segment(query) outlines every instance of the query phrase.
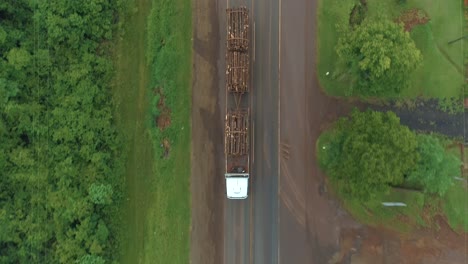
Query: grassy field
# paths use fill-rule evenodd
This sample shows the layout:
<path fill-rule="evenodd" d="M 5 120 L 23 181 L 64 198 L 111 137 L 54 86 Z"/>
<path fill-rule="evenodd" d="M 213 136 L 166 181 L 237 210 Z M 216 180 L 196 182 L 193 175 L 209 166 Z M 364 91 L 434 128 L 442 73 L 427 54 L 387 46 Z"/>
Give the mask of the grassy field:
<path fill-rule="evenodd" d="M 147 218 L 149 207 L 154 205 L 150 184 L 153 177 L 153 151 L 149 132 L 145 124 L 148 108 L 147 92 L 149 80 L 149 71 L 145 60 L 146 18 L 150 4 L 146 1 L 128 1 L 121 15 L 122 27 L 119 31 L 120 38 L 117 44 L 116 55 L 116 70 L 117 74 L 113 92 L 117 101 L 116 118 L 120 130 L 125 136 L 126 157 L 125 176 L 125 183 L 127 188 L 125 204 L 122 209 L 123 224 L 121 228 L 120 242 L 122 263 L 133 263 L 137 260 L 141 260 L 144 253 L 142 249 L 144 244 L 143 238 L 148 231 L 144 223 Z"/>
<path fill-rule="evenodd" d="M 468 232 L 468 193 L 467 189 L 460 184 L 457 184 L 448 191 L 443 200 L 443 204 L 442 208 L 447 218 L 449 225 L 455 230 Z"/>
<path fill-rule="evenodd" d="M 122 216 L 124 224 L 121 229 L 122 263 L 189 263 L 190 197 L 189 183 L 190 169 L 190 121 L 191 75 L 191 6 L 188 0 L 167 1 L 161 0 L 128 0 L 121 17 L 123 22 L 115 55 L 117 75 L 114 91 L 118 107 L 116 111 L 118 125 L 126 137 L 126 151 L 127 155 L 126 172 L 127 197 Z M 170 125 L 162 130 L 155 125 L 155 119 L 162 111 L 157 99 L 163 97 L 171 120 Z M 160 145 L 164 139 L 170 144 L 169 153 L 165 154 Z M 159 95 L 154 94 L 154 87 L 159 87 Z"/>
<path fill-rule="evenodd" d="M 452 229 L 458 232 L 468 232 L 468 191 L 461 185 L 456 184 L 447 192 L 445 196 L 440 198 L 432 195 L 426 195 L 421 192 L 396 188 L 392 189 L 387 193 L 382 193 L 378 195 L 371 201 L 362 202 L 352 199 L 343 199 L 342 204 L 350 213 L 359 222 L 373 226 L 380 226 L 402 232 L 408 232 L 416 228 L 424 227 L 437 228 L 434 216 L 439 215 L 444 215 Z M 401 202 L 406 204 L 406 207 L 385 207 L 380 202 Z M 334 190 L 338 190 L 339 183 L 331 181 L 330 183 Z M 341 193 L 336 193 L 339 197 Z"/>
<path fill-rule="evenodd" d="M 154 98 L 161 98 L 153 93 L 154 88 L 159 88 L 165 104 L 171 111 L 171 125 L 162 131 L 155 126 L 154 115 L 162 110 L 152 111 L 151 126 L 153 147 L 156 154 L 154 191 L 156 195 L 156 206 L 151 210 L 148 225 L 149 229 L 148 238 L 145 246 L 148 256 L 144 263 L 189 263 L 190 208 L 190 190 L 189 186 L 190 172 L 190 137 L 191 83 L 192 51 L 191 4 L 190 0 L 153 0 L 153 5 L 148 21 L 148 45 L 147 60 L 151 68 L 150 92 L 153 97 L 152 104 L 153 110 L 157 106 Z M 161 147 L 163 140 L 167 140 L 170 144 L 169 154 L 163 159 L 165 150 Z"/>
<path fill-rule="evenodd" d="M 416 8 L 424 10 L 431 20 L 426 24 L 417 26 L 411 31 L 411 36 L 422 53 L 423 57 L 423 65 L 414 73 L 409 89 L 402 93 L 402 97 L 412 98 L 418 96 L 442 98 L 447 97 L 457 97 L 462 94 L 463 76 L 463 40 L 450 45 L 446 43 L 463 35 L 463 25 L 462 2 L 455 0 L 407 0 L 406 4 L 400 5 L 394 0 L 368 0 L 368 17 L 374 17 L 381 14 L 391 19 L 395 19 L 405 10 Z M 344 96 L 350 82 L 347 76 L 340 74 L 336 62 L 338 58 L 334 48 L 340 35 L 340 30 L 346 27 L 350 11 L 357 0 L 332 1 L 320 0 L 319 5 L 319 45 L 318 50 L 319 54 L 318 69 L 319 78 L 322 88 L 329 94 L 335 96 Z M 327 77 L 326 72 L 331 72 Z"/>
<path fill-rule="evenodd" d="M 415 191 L 409 191 L 397 189 L 391 189 L 388 194 L 380 194 L 372 200 L 364 203 L 351 199 L 343 200 L 344 207 L 348 209 L 352 216 L 359 222 L 374 226 L 381 226 L 397 230 L 403 232 L 407 232 L 416 226 L 429 226 L 431 223 L 423 218 L 423 212 L 425 204 L 425 196 L 421 192 Z M 382 205 L 382 202 L 398 202 L 405 203 L 407 207 L 386 207 Z M 338 183 L 332 183 L 336 185 Z"/>
<path fill-rule="evenodd" d="M 427 194 L 419 191 L 396 188 L 392 188 L 386 193 L 379 193 L 371 200 L 363 202 L 356 199 L 348 198 L 343 198 L 344 194 L 340 193 L 340 185 L 347 183 L 334 180 L 329 177 L 329 183 L 333 191 L 341 200 L 343 207 L 358 221 L 365 224 L 373 226 L 381 226 L 401 232 L 408 232 L 416 228 L 424 227 L 437 228 L 434 216 L 439 215 L 444 215 L 452 229 L 458 232 L 468 232 L 468 190 L 456 181 L 451 188 L 443 197 Z M 326 155 L 333 155 L 322 148 L 329 145 L 329 141 L 333 138 L 332 132 L 326 132 L 322 134 L 317 142 L 317 150 L 319 162 L 323 168 L 323 160 L 326 159 Z M 401 202 L 406 204 L 406 207 L 384 207 L 381 202 Z M 454 147 L 447 150 L 451 152 L 458 150 L 457 154 L 461 159 L 459 147 Z"/>

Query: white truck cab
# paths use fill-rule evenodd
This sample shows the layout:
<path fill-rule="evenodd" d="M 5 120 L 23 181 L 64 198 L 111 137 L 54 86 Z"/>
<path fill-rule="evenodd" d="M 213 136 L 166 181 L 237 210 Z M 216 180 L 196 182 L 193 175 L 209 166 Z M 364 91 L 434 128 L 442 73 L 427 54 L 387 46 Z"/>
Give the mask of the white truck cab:
<path fill-rule="evenodd" d="M 227 198 L 230 199 L 246 199 L 248 196 L 248 186 L 249 174 L 247 173 L 227 173 L 225 174 L 226 184 L 226 190 Z"/>

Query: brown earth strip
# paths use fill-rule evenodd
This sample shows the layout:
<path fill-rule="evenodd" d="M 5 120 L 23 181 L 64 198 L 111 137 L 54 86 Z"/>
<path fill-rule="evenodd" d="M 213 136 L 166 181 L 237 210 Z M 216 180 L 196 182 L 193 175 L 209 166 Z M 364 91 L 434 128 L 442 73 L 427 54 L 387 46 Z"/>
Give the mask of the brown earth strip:
<path fill-rule="evenodd" d="M 216 7 L 211 0 L 193 0 L 193 48 L 192 115 L 191 191 L 192 197 L 191 252 L 191 264 L 218 264 L 223 262 L 223 241 L 224 219 L 223 214 L 224 191 L 221 163 L 223 142 L 222 137 L 223 133 L 221 122 L 215 122 L 222 120 L 217 101 L 218 95 L 218 73 L 216 65 L 218 58 L 218 21 Z"/>

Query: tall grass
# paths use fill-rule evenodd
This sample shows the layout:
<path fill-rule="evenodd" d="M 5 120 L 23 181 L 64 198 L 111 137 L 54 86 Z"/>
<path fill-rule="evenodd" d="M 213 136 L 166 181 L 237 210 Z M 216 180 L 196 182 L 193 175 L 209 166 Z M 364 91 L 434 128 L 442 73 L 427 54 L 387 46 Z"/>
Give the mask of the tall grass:
<path fill-rule="evenodd" d="M 153 0 L 148 22 L 148 37 L 147 60 L 151 70 L 149 96 L 156 97 L 153 89 L 158 88 L 165 99 L 165 104 L 170 110 L 171 125 L 163 130 L 157 127 L 154 121 L 154 116 L 149 120 L 151 128 L 151 137 L 155 154 L 154 183 L 155 202 L 157 206 L 153 207 L 148 218 L 148 232 L 145 247 L 145 263 L 189 263 L 190 191 L 189 187 L 190 169 L 190 130 L 191 88 L 191 38 L 192 34 L 191 23 L 191 2 L 187 0 Z M 170 144 L 169 154 L 165 157 L 165 151 L 161 146 L 163 140 L 168 140 Z"/>

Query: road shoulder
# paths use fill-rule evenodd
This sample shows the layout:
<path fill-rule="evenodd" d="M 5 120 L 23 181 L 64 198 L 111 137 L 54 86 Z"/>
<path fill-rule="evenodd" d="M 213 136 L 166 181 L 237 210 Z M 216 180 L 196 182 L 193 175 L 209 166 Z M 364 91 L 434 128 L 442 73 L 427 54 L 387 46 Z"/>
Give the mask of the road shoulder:
<path fill-rule="evenodd" d="M 215 120 L 221 120 L 221 115 L 218 103 L 218 72 L 217 67 L 218 55 L 218 21 L 216 7 L 210 0 L 194 0 L 192 4 L 193 28 L 193 60 L 192 95 L 192 121 L 191 186 L 192 204 L 191 243 L 190 264 L 218 264 L 223 262 L 223 238 L 224 222 L 223 213 L 224 191 L 221 163 L 222 153 L 222 125 Z"/>

